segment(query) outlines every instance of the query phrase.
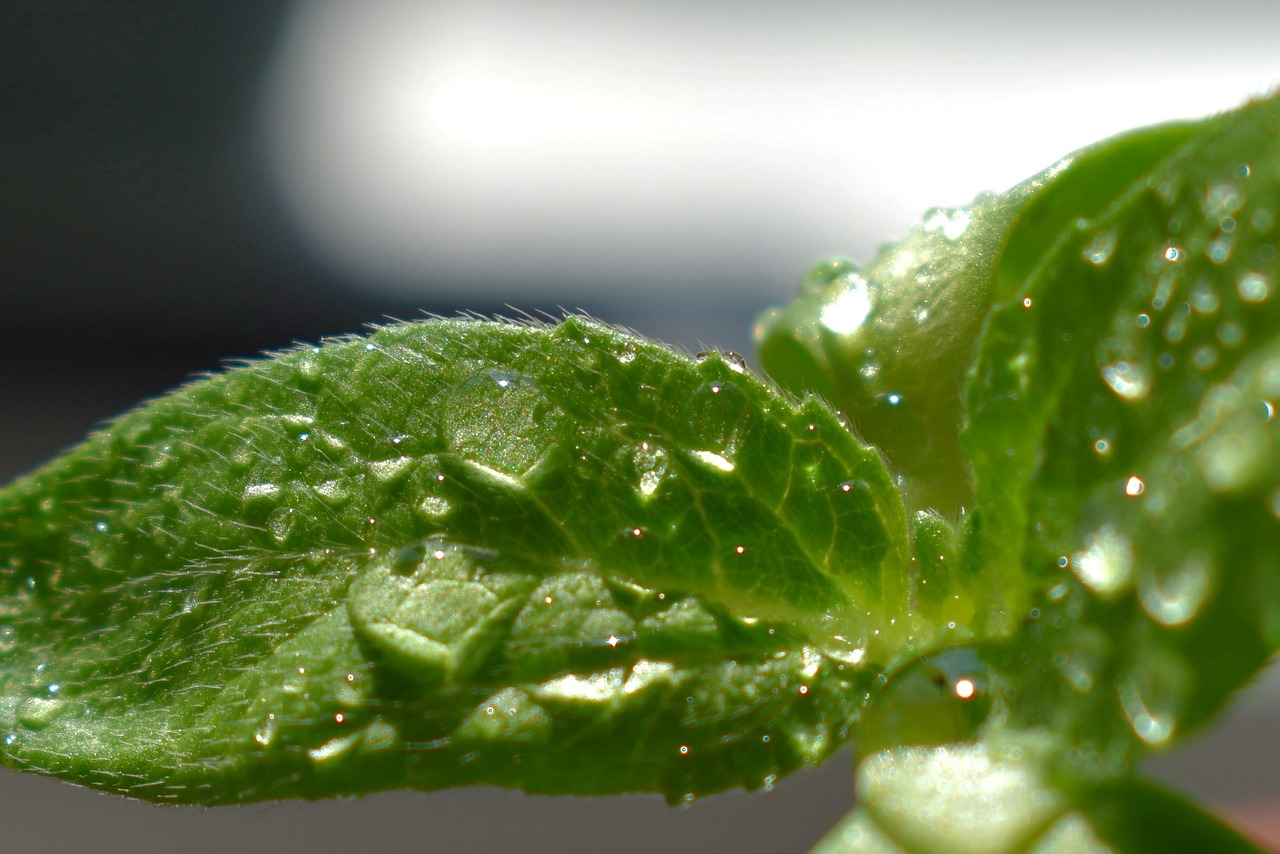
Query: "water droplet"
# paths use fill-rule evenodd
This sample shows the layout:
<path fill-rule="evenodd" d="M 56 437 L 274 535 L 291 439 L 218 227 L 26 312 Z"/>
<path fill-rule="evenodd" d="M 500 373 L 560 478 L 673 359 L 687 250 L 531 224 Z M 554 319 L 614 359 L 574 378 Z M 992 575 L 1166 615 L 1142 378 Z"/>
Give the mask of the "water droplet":
<path fill-rule="evenodd" d="M 289 507 L 278 507 L 272 511 L 267 520 L 267 527 L 275 541 L 282 544 L 286 542 L 294 530 L 298 519 L 296 509 Z"/>
<path fill-rule="evenodd" d="M 919 658 L 892 673 L 870 700 L 859 727 L 857 750 L 865 756 L 889 747 L 944 744 L 971 739 L 990 713 L 992 696 L 990 669 L 974 647 L 959 647 Z"/>
<path fill-rule="evenodd" d="M 1219 325 L 1216 332 L 1219 341 L 1225 346 L 1233 348 L 1238 346 L 1243 342 L 1245 335 L 1242 325 L 1229 321 Z"/>
<path fill-rule="evenodd" d="M 1185 251 L 1175 245 L 1170 244 L 1166 248 L 1164 254 L 1166 260 L 1173 263 L 1180 263 L 1185 259 L 1186 255 Z"/>
<path fill-rule="evenodd" d="M 347 478 L 326 481 L 315 487 L 316 494 L 331 506 L 338 506 L 350 500 L 352 496 Z"/>
<path fill-rule="evenodd" d="M 419 513 L 430 518 L 435 519 L 441 518 L 448 515 L 452 509 L 452 505 L 447 499 L 437 496 L 426 496 L 417 504 L 417 509 Z"/>
<path fill-rule="evenodd" d="M 1099 629 L 1081 627 L 1069 634 L 1067 645 L 1053 656 L 1052 662 L 1071 689 L 1080 694 L 1086 694 L 1092 691 L 1095 686 L 1098 676 L 1108 659 L 1110 644 L 1105 633 Z"/>
<path fill-rule="evenodd" d="M 724 456 L 710 451 L 706 451 L 698 450 L 689 452 L 690 456 L 696 460 L 712 468 L 725 473 L 733 472 L 735 469 L 735 464 Z"/>
<path fill-rule="evenodd" d="M 1217 294 L 1209 282 L 1202 282 L 1193 289 L 1191 296 L 1191 305 L 1198 312 L 1202 314 L 1211 314 L 1218 309 L 1220 302 Z"/>
<path fill-rule="evenodd" d="M 869 284 L 866 278 L 856 271 L 850 271 L 837 278 L 835 294 L 822 308 L 819 319 L 822 325 L 834 334 L 849 334 L 859 329 L 873 310 L 874 305 Z"/>
<path fill-rule="evenodd" d="M 296 365 L 299 375 L 308 380 L 314 380 L 320 377 L 322 370 L 319 356 L 321 352 L 320 348 L 314 347 L 301 353 L 297 359 Z"/>
<path fill-rule="evenodd" d="M 1110 441 L 1104 438 L 1100 438 L 1095 441 L 1093 446 L 1096 454 L 1104 457 L 1110 454 L 1112 449 L 1112 445 Z"/>
<path fill-rule="evenodd" d="M 1102 378 L 1115 394 L 1127 401 L 1139 401 L 1145 399 L 1150 390 L 1150 379 L 1145 369 L 1139 362 L 1119 361 L 1102 366 L 1101 373 Z"/>
<path fill-rule="evenodd" d="M 649 498 L 657 492 L 668 474 L 668 455 L 666 450 L 649 441 L 644 441 L 634 450 L 633 461 L 638 478 L 637 490 L 643 498 Z"/>
<path fill-rule="evenodd" d="M 1207 598 L 1211 585 L 1211 563 L 1204 554 L 1195 554 L 1174 566 L 1154 566 L 1141 580 L 1138 587 L 1139 599 L 1146 613 L 1155 621 L 1166 626 L 1181 626 L 1194 618 Z"/>
<path fill-rule="evenodd" d="M 1216 348 L 1206 345 L 1202 345 L 1193 352 L 1191 361 L 1193 366 L 1199 370 L 1209 370 L 1217 364 L 1219 354 Z"/>
<path fill-rule="evenodd" d="M 1033 306 L 1033 301 L 1031 297 L 1026 297 L 1022 300 L 1022 304 L 1024 308 L 1029 309 Z"/>
<path fill-rule="evenodd" d="M 63 710 L 66 702 L 55 697 L 30 697 L 20 703 L 17 710 L 17 719 L 20 724 L 30 729 L 41 729 L 49 725 Z"/>
<path fill-rule="evenodd" d="M 1116 532 L 1111 525 L 1104 525 L 1095 532 L 1085 537 L 1085 548 L 1071 556 L 1072 569 L 1081 582 L 1102 596 L 1108 597 L 1116 595 L 1124 590 L 1131 581 L 1132 563 L 1132 548 L 1128 540 Z"/>
<path fill-rule="evenodd" d="M 1135 666 L 1116 682 L 1117 699 L 1136 736 L 1147 744 L 1155 746 L 1165 744 L 1174 735 L 1178 717 L 1186 699 L 1189 683 L 1186 667 L 1167 653 L 1155 647 L 1149 647 L 1134 653 Z"/>
<path fill-rule="evenodd" d="M 1084 250 L 1082 254 L 1083 259 L 1092 264 L 1100 266 L 1106 264 L 1115 249 L 1116 235 L 1114 231 L 1106 230 L 1095 235 L 1093 241 Z"/>
<path fill-rule="evenodd" d="M 1208 187 L 1201 205 L 1201 210 L 1206 218 L 1211 220 L 1233 214 L 1239 210 L 1243 203 L 1243 198 L 1237 187 L 1231 183 L 1218 183 Z"/>
<path fill-rule="evenodd" d="M 966 208 L 955 208 L 951 209 L 935 208 L 926 213 L 923 224 L 923 230 L 930 232 L 940 232 L 946 240 L 955 240 L 961 237 L 971 224 L 973 217 L 972 211 Z"/>
<path fill-rule="evenodd" d="M 403 456 L 395 458 L 368 463 L 370 471 L 375 480 L 384 483 L 393 483 L 410 472 L 415 459 L 408 456 Z"/>
<path fill-rule="evenodd" d="M 1134 497 L 1141 496 L 1145 491 L 1145 483 L 1141 477 L 1134 475 L 1129 477 L 1126 483 L 1124 491 L 1127 496 Z"/>
<path fill-rule="evenodd" d="M 451 451 L 478 467 L 475 473 L 516 490 L 524 486 L 524 479 L 534 477 L 548 449 L 561 442 L 568 423 L 566 414 L 549 399 L 532 377 L 517 372 L 492 369 L 476 373 L 450 391 L 442 420 L 441 432 Z"/>
<path fill-rule="evenodd" d="M 356 747 L 361 738 L 361 734 L 357 732 L 331 739 L 320 746 L 308 750 L 308 757 L 314 763 L 319 764 L 339 759 Z"/>
<path fill-rule="evenodd" d="M 1221 264 L 1225 263 L 1230 259 L 1234 245 L 1234 240 L 1225 235 L 1215 239 L 1209 243 L 1206 249 L 1206 254 L 1210 261 L 1215 264 Z"/>
<path fill-rule="evenodd" d="M 1270 444 L 1268 436 L 1261 425 L 1242 418 L 1222 431 L 1212 435 L 1205 441 L 1198 459 L 1200 470 L 1206 484 L 1213 491 L 1222 494 L 1238 492 L 1251 485 L 1269 469 Z"/>
<path fill-rule="evenodd" d="M 1237 283 L 1237 293 L 1243 301 L 1251 303 L 1258 303 L 1266 301 L 1271 294 L 1271 285 L 1267 276 L 1260 272 L 1250 271 L 1241 276 Z"/>
<path fill-rule="evenodd" d="M 747 369 L 746 360 L 742 355 L 734 351 L 724 351 L 723 356 L 725 362 L 728 367 L 736 373 L 745 374 Z"/>
<path fill-rule="evenodd" d="M 1256 208 L 1250 216 L 1250 227 L 1257 235 L 1264 235 L 1271 231 L 1273 223 L 1273 218 L 1271 212 L 1264 208 Z"/>

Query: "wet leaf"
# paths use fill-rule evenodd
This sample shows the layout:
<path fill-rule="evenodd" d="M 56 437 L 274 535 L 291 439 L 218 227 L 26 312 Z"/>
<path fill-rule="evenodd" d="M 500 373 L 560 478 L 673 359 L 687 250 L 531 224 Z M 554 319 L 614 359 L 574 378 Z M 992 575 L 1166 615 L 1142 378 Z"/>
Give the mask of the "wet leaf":
<path fill-rule="evenodd" d="M 696 360 L 595 322 L 573 317 L 553 328 L 464 320 L 393 324 L 371 335 L 286 353 L 201 381 L 128 414 L 52 464 L 0 492 L 1 730 L 5 763 L 144 798 L 208 803 L 484 782 L 547 792 L 659 791 L 674 800 L 734 786 L 758 787 L 801 765 L 820 761 L 845 741 L 873 666 L 900 639 L 883 615 L 905 609 L 907 548 L 903 509 L 878 453 L 861 445 L 817 399 L 798 401 L 747 373 L 737 357 L 712 354 Z"/>

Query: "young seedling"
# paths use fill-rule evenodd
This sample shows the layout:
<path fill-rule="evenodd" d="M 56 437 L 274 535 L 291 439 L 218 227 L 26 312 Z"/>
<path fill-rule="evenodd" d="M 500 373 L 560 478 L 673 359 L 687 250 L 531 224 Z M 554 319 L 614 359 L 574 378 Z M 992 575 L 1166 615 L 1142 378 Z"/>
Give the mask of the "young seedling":
<path fill-rule="evenodd" d="M 817 266 L 795 302 L 760 319 L 762 377 L 731 352 L 691 356 L 579 316 L 552 325 L 460 319 L 391 324 L 364 336 L 297 348 L 192 384 L 132 411 L 0 494 L 0 754 L 6 764 L 157 802 L 229 803 L 487 783 L 546 793 L 658 792 L 677 802 L 735 787 L 757 788 L 856 743 L 860 806 L 818 846 L 823 851 L 1251 850 L 1248 843 L 1194 807 L 1134 777 L 1135 763 L 1208 722 L 1280 645 L 1280 329 L 1275 232 L 1280 206 L 1280 99 L 1202 121 L 1141 130 L 1074 154 L 1009 192 L 927 215 L 921 228 L 862 268 L 842 259 Z"/>

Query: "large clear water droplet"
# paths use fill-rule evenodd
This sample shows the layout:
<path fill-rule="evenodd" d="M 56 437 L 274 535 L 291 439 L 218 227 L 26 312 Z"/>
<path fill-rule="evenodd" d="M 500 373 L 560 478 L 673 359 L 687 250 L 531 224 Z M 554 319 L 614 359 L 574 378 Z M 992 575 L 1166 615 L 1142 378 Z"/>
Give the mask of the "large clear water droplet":
<path fill-rule="evenodd" d="M 512 371 L 486 370 L 473 375 L 453 390 L 443 410 L 442 433 L 451 451 L 490 471 L 510 479 L 520 480 L 530 476 L 549 449 L 554 445 L 566 422 L 565 413 L 548 398 L 532 377 Z"/>

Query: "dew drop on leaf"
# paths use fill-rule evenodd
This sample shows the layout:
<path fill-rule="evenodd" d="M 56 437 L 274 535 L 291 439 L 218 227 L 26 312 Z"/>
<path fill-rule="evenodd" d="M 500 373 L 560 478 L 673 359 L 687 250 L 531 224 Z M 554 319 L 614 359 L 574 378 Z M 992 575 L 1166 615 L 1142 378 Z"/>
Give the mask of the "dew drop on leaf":
<path fill-rule="evenodd" d="M 1145 368 L 1139 363 L 1128 361 L 1117 361 L 1103 366 L 1101 370 L 1102 379 L 1113 392 L 1123 400 L 1134 402 L 1145 399 L 1150 390 L 1150 378 Z"/>
<path fill-rule="evenodd" d="M 1212 568 L 1208 557 L 1202 554 L 1194 554 L 1181 562 L 1171 565 L 1154 565 L 1144 574 L 1138 585 L 1138 596 L 1144 610 L 1151 618 L 1162 625 L 1173 627 L 1185 624 L 1195 618 L 1210 592 L 1212 577 Z"/>

